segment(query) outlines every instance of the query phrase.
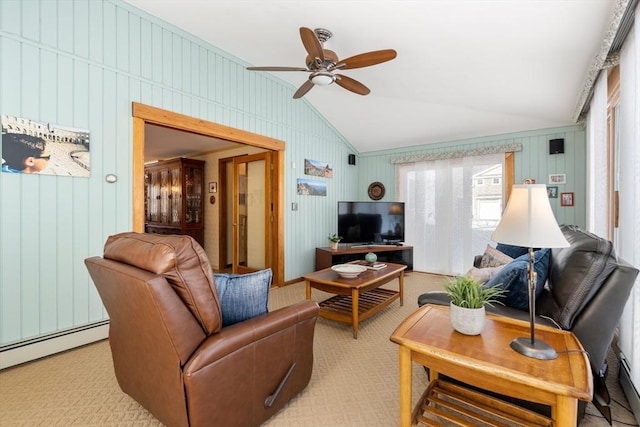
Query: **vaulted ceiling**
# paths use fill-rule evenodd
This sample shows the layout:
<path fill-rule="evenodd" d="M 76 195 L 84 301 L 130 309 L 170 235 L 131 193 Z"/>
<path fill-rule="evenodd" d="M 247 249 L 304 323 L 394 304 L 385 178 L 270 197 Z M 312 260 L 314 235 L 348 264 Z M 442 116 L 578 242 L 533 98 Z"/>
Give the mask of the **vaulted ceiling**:
<path fill-rule="evenodd" d="M 368 0 L 125 0 L 131 4 L 204 40 L 253 66 L 281 66 L 304 67 L 306 53 L 299 34 L 299 27 L 326 28 L 334 34 L 323 47 L 334 50 L 341 59 L 365 52 L 383 49 L 396 49 L 398 58 L 378 65 L 340 72 L 368 86 L 372 93 L 365 96 L 355 94 L 335 84 L 315 87 L 301 99 L 291 102 L 310 102 L 360 153 L 387 149 L 574 124 L 583 100 L 583 90 L 595 59 L 599 55 L 619 2 L 612 0 Z M 308 79 L 307 71 L 272 72 L 290 85 L 291 95 Z"/>

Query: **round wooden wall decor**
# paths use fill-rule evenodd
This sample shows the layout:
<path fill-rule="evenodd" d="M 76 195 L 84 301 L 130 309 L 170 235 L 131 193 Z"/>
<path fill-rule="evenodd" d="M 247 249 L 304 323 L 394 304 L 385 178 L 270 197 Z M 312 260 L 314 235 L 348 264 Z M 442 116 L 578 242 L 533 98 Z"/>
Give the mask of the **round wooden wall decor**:
<path fill-rule="evenodd" d="M 383 198 L 385 193 L 385 188 L 383 184 L 379 182 L 374 182 L 369 185 L 368 189 L 368 193 L 369 197 L 373 200 L 379 200 Z"/>

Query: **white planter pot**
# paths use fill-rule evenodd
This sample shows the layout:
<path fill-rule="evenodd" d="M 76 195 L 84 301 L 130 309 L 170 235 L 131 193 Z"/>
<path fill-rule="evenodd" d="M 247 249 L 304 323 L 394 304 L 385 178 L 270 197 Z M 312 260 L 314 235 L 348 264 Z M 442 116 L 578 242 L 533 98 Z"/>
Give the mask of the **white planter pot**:
<path fill-rule="evenodd" d="M 339 242 L 336 242 L 330 241 L 331 250 L 335 250 L 334 251 L 338 249 Z"/>
<path fill-rule="evenodd" d="M 481 333 L 484 327 L 485 321 L 485 308 L 472 309 L 460 307 L 450 303 L 450 320 L 454 329 L 459 332 L 466 335 L 477 335 Z"/>

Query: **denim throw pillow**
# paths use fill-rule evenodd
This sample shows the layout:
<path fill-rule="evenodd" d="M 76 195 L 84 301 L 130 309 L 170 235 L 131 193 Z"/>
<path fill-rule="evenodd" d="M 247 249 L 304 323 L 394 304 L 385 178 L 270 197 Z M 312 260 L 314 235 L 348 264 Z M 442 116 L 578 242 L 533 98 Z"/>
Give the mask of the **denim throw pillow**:
<path fill-rule="evenodd" d="M 269 289 L 272 279 L 272 271 L 270 268 L 247 274 L 223 274 L 217 273 L 213 275 L 214 280 L 219 299 L 222 316 L 222 322 L 223 326 L 228 326 L 254 317 L 268 312 L 268 295 Z"/>
<path fill-rule="evenodd" d="M 495 246 L 497 250 L 509 256 L 514 259 L 515 259 L 523 255 L 528 254 L 528 248 L 500 243 Z"/>
<path fill-rule="evenodd" d="M 518 257 L 504 267 L 483 286 L 490 287 L 497 286 L 508 291 L 505 296 L 501 299 L 506 306 L 526 311 L 529 309 L 528 286 L 527 267 L 529 263 L 529 256 L 528 253 Z M 542 292 L 547 279 L 550 259 L 550 250 L 545 248 L 534 252 L 534 269 L 537 273 L 535 295 L 536 300 L 540 296 Z"/>

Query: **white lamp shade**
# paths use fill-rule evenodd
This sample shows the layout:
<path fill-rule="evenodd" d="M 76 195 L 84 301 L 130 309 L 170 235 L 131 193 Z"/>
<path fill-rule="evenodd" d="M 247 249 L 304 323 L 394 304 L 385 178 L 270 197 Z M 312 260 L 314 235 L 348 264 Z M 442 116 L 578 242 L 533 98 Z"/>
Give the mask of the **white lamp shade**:
<path fill-rule="evenodd" d="M 550 205 L 546 184 L 525 184 L 523 185 L 513 185 L 508 203 L 501 220 L 491 237 L 493 241 L 511 245 L 532 248 L 553 248 L 568 247 L 569 244 L 558 225 Z"/>

